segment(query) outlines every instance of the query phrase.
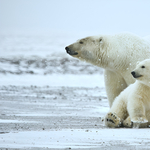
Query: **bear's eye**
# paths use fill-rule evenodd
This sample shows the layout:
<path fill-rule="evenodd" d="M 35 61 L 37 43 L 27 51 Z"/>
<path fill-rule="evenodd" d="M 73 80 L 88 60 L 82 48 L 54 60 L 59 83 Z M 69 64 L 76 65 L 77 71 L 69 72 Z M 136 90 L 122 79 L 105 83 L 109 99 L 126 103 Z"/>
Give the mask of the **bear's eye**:
<path fill-rule="evenodd" d="M 145 66 L 141 66 L 141 68 L 145 68 Z"/>
<path fill-rule="evenodd" d="M 102 38 L 101 39 L 100 37 L 99 42 L 102 43 Z"/>
<path fill-rule="evenodd" d="M 81 41 L 78 43 L 83 44 L 83 42 Z"/>

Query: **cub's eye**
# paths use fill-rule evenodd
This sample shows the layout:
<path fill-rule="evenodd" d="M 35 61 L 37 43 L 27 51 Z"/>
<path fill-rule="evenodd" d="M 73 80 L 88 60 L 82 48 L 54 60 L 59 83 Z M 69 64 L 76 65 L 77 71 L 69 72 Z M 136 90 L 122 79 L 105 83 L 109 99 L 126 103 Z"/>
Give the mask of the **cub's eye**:
<path fill-rule="evenodd" d="M 145 68 L 145 66 L 141 66 L 141 68 Z"/>
<path fill-rule="evenodd" d="M 83 44 L 83 42 L 81 41 L 78 43 Z"/>

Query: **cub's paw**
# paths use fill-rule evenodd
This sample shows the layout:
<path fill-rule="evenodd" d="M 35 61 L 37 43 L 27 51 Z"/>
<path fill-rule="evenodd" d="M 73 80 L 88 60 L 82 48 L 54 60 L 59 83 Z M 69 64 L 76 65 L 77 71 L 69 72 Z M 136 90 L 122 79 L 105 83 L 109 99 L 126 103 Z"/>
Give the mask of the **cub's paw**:
<path fill-rule="evenodd" d="M 123 121 L 123 126 L 125 127 L 132 128 L 133 126 L 133 121 L 132 123 L 130 117 L 127 118 L 127 119 Z"/>
<path fill-rule="evenodd" d="M 144 116 L 142 117 L 134 117 L 130 120 L 134 123 L 147 123 L 148 121 L 146 117 Z"/>
<path fill-rule="evenodd" d="M 111 112 L 107 114 L 105 118 L 105 124 L 107 127 L 116 128 L 121 126 L 121 122 L 119 117 L 117 117 L 117 115 L 113 113 L 111 113 Z"/>

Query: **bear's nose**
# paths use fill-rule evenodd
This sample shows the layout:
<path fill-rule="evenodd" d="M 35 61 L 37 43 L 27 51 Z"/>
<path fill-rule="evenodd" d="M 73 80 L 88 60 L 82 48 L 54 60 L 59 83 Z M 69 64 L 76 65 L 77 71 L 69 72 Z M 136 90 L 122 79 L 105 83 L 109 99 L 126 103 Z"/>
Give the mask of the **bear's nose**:
<path fill-rule="evenodd" d="M 131 73 L 133 76 L 134 78 L 135 76 L 135 72 L 133 70 Z"/>
<path fill-rule="evenodd" d="M 69 55 L 77 55 L 79 53 L 75 51 L 70 49 L 69 47 L 65 47 L 66 51 Z"/>
<path fill-rule="evenodd" d="M 70 54 L 70 52 L 69 47 L 65 47 L 66 51 L 66 52 Z"/>

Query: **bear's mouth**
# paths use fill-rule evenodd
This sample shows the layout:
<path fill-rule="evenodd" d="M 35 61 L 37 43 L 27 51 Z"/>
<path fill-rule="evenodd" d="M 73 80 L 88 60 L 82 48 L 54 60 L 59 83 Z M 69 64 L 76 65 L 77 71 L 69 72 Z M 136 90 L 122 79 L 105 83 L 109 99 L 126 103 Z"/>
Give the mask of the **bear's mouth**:
<path fill-rule="evenodd" d="M 77 55 L 79 53 L 77 52 L 72 50 L 68 47 L 64 48 L 66 49 L 66 52 L 70 55 Z"/>
<path fill-rule="evenodd" d="M 134 71 L 131 72 L 131 73 L 134 78 L 139 78 L 143 76 L 138 74 Z"/>
<path fill-rule="evenodd" d="M 135 75 L 132 77 L 137 78 L 139 78 L 143 76 L 141 75 Z"/>

